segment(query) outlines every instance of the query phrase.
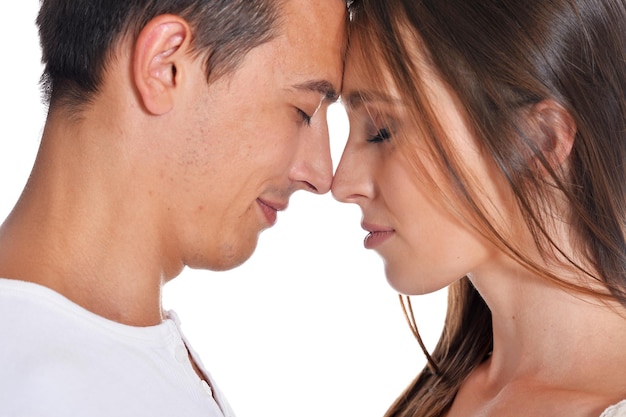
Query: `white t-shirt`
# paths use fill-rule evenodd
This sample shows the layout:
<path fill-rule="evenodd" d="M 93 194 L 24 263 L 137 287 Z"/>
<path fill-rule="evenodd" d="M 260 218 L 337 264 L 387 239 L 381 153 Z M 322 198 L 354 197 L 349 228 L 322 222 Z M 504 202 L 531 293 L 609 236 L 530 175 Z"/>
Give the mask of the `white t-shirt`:
<path fill-rule="evenodd" d="M 176 315 L 170 312 L 168 319 L 158 325 L 149 327 L 132 327 L 108 320 L 92 313 L 73 303 L 61 295 L 43 286 L 14 280 L 0 279 L 0 417 L 136 417 L 140 416 L 161 417 L 234 417 L 228 404 L 195 353 L 189 347 L 180 330 Z M 209 383 L 205 382 L 195 373 L 188 356 L 189 352 Z"/>
<path fill-rule="evenodd" d="M 623 401 L 608 408 L 603 413 L 600 417 L 626 417 L 626 400 L 623 400 Z"/>

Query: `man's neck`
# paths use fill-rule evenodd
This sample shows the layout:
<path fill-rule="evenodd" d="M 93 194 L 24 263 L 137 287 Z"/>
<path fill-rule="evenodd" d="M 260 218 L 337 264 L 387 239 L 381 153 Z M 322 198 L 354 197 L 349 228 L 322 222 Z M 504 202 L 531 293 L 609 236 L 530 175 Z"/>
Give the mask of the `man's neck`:
<path fill-rule="evenodd" d="M 158 214 L 152 212 L 132 180 L 132 165 L 121 156 L 103 154 L 116 151 L 114 146 L 106 150 L 93 148 L 88 144 L 89 138 L 79 138 L 65 126 L 60 127 L 51 123 L 46 127 L 41 149 L 29 182 L 17 205 L 0 229 L 0 276 L 38 283 L 54 290 L 94 313 L 115 321 L 130 325 L 142 326 L 158 324 L 162 319 L 161 289 L 164 282 L 182 271 L 182 264 L 169 262 L 162 246 L 162 231 L 156 227 Z M 100 152 L 95 158 L 93 152 Z"/>

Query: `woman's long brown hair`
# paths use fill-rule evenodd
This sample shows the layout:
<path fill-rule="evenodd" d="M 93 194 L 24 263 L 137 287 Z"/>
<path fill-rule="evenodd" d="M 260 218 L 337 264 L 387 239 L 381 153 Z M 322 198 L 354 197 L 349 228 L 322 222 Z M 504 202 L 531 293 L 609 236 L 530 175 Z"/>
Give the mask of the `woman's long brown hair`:
<path fill-rule="evenodd" d="M 626 304 L 626 3 L 622 0 L 384 0 L 355 0 L 352 5 L 351 39 L 363 71 L 381 88 L 389 87 L 389 76 L 413 114 L 418 130 L 413 137 L 396 138 L 419 171 L 420 164 L 414 141 L 426 142 L 431 156 L 449 183 L 442 189 L 442 199 L 482 234 L 526 268 L 570 290 L 579 291 Z M 466 276 L 449 288 L 448 310 L 443 331 L 429 364 L 391 407 L 386 417 L 438 417 L 446 415 L 463 380 L 490 355 L 493 345 L 491 311 Z M 510 190 L 538 249 L 584 276 L 588 284 L 564 283 L 552 270 L 536 263 L 491 220 L 477 198 L 476 190 L 446 138 L 440 123 L 427 100 L 416 49 L 426 58 L 427 63 L 456 95 L 484 156 L 496 167 Z M 564 170 L 553 166 L 537 144 L 538 135 L 550 136 L 551 132 L 534 132 L 526 121 L 529 108 L 545 100 L 552 100 L 568 112 L 576 126 L 576 136 Z M 567 220 L 579 262 L 569 258 L 549 233 L 555 192 L 568 203 Z M 606 291 L 593 289 L 589 282 L 601 285 Z"/>

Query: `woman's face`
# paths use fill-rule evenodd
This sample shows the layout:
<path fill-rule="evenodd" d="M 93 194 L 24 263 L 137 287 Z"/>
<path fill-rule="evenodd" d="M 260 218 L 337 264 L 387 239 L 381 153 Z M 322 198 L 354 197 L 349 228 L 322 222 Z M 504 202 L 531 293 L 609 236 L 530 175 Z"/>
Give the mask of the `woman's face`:
<path fill-rule="evenodd" d="M 363 212 L 362 226 L 368 232 L 364 243 L 366 248 L 376 250 L 384 259 L 387 278 L 393 288 L 404 294 L 422 294 L 440 289 L 460 278 L 488 267 L 497 254 L 496 249 L 468 225 L 445 203 L 436 187 L 440 187 L 447 196 L 449 188 L 427 154 L 425 140 L 417 134 L 418 128 L 394 88 L 378 89 L 360 69 L 377 61 L 361 62 L 360 54 L 353 52 L 360 47 L 357 41 L 352 44 L 345 68 L 343 99 L 347 109 L 350 125 L 350 135 L 333 181 L 332 192 L 339 201 L 358 204 Z M 423 75 L 429 100 L 434 111 L 462 165 L 468 170 L 473 183 L 480 184 L 481 203 L 501 208 L 498 188 L 493 180 L 494 176 L 483 160 L 451 94 L 435 76 L 426 71 Z M 417 170 L 410 165 L 407 154 L 397 140 L 402 134 L 408 138 L 421 164 L 436 183 L 420 177 Z"/>

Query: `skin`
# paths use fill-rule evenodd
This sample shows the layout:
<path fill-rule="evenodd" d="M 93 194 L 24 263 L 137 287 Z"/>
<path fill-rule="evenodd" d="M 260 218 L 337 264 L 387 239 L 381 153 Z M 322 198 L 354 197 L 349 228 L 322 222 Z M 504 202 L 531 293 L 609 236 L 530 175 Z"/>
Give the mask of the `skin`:
<path fill-rule="evenodd" d="M 392 287 L 404 294 L 422 294 L 442 288 L 467 275 L 492 310 L 494 347 L 491 357 L 473 371 L 461 387 L 447 417 L 498 416 L 518 416 L 522 409 L 525 416 L 599 416 L 606 407 L 624 398 L 626 387 L 623 371 L 626 363 L 623 347 L 626 342 L 626 310 L 616 302 L 601 303 L 596 297 L 570 293 L 525 269 L 480 235 L 441 199 L 436 190 L 411 167 L 397 139 L 406 134 L 417 149 L 424 168 L 437 184 L 446 191 L 445 180 L 428 158 L 405 106 L 392 86 L 380 92 L 363 69 L 372 62 L 363 62 L 357 53 L 349 52 L 346 62 L 343 95 L 350 122 L 350 135 L 333 181 L 332 192 L 339 201 L 358 204 L 362 210 L 364 228 L 371 232 L 364 243 L 384 259 L 386 276 Z M 580 283 L 584 278 L 569 269 L 540 257 L 504 183 L 482 155 L 463 118 L 461 108 L 453 93 L 423 61 L 419 63 L 429 100 L 444 127 L 447 139 L 467 170 L 473 184 L 481 184 L 477 194 L 495 225 L 507 225 L 508 237 L 525 249 L 529 257 L 549 268 L 562 279 Z M 576 126 L 566 126 L 568 118 L 560 117 L 554 128 L 559 141 L 549 158 L 562 162 L 571 146 Z M 556 222 L 558 226 L 551 229 L 555 240 L 568 250 L 571 237 L 565 222 Z M 561 111 L 548 101 L 537 110 L 549 114 Z M 349 51 L 358 51 L 361 46 L 356 36 Z M 382 135 L 372 142 L 384 127 L 390 130 L 391 135 Z M 566 212 L 564 206 L 555 208 L 556 212 Z M 569 255 L 578 259 L 573 250 Z"/>
<path fill-rule="evenodd" d="M 393 288 L 405 294 L 423 294 L 440 289 L 462 276 L 470 269 L 476 268 L 495 255 L 494 248 L 453 214 L 436 196 L 438 192 L 426 181 L 416 181 L 416 174 L 394 136 L 416 131 L 408 110 L 392 87 L 387 91 L 375 91 L 363 74 L 361 64 L 349 55 L 345 71 L 343 99 L 347 107 L 350 125 L 350 135 L 333 181 L 333 194 L 339 201 L 359 204 L 363 212 L 362 227 L 369 232 L 365 242 L 366 247 L 373 247 L 384 259 L 387 279 Z M 432 85 L 430 90 L 437 111 L 445 113 L 446 126 L 454 143 L 469 166 L 481 167 L 472 174 L 493 197 L 498 192 L 484 180 L 492 175 L 490 170 L 485 166 L 462 118 L 455 110 L 457 105 L 451 95 L 439 85 Z M 441 187 L 445 182 L 441 174 L 437 173 L 433 164 L 425 160 L 424 167 Z M 385 130 L 391 133 L 388 140 L 371 140 Z M 416 145 L 423 155 L 426 151 L 418 139 Z"/>
<path fill-rule="evenodd" d="M 42 139 L 40 151 L 29 182 L 15 209 L 0 229 L 0 276 L 39 283 L 53 289 L 98 315 L 126 324 L 141 326 L 157 324 L 163 319 L 160 296 L 162 285 L 178 275 L 185 266 L 218 270 L 230 269 L 244 262 L 255 249 L 259 233 L 274 224 L 276 212 L 286 208 L 291 194 L 300 189 L 322 194 L 329 190 L 332 178 L 326 111 L 342 86 L 345 4 L 339 0 L 316 2 L 288 0 L 282 10 L 284 23 L 277 38 L 250 51 L 234 72 L 208 84 L 202 61 L 191 49 L 192 30 L 184 19 L 170 15 L 158 16 L 143 29 L 136 40 L 124 39 L 118 46 L 99 93 L 79 117 L 69 117 L 63 108 L 51 108 Z"/>

